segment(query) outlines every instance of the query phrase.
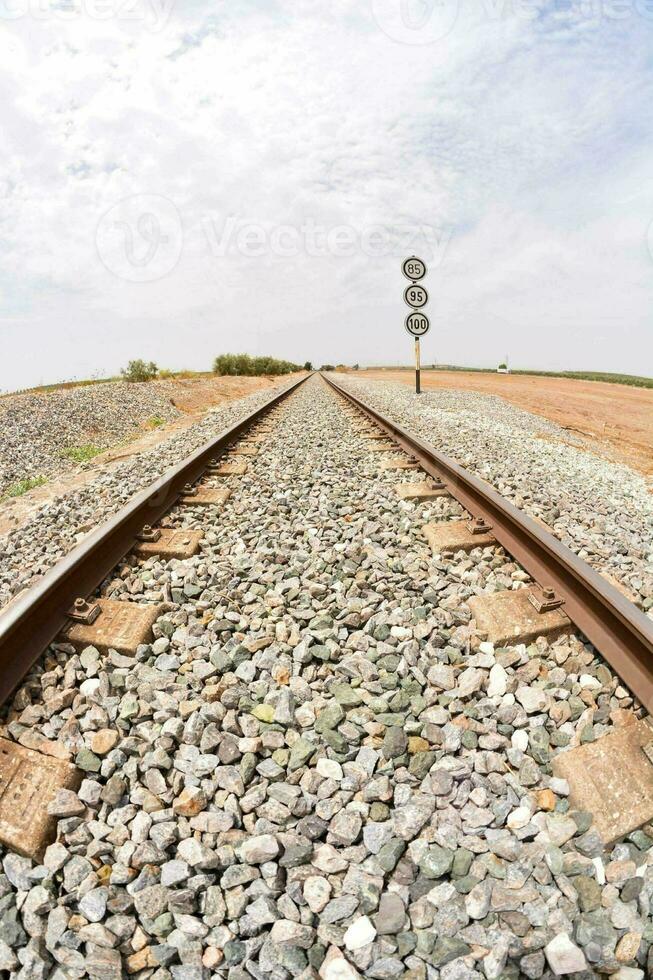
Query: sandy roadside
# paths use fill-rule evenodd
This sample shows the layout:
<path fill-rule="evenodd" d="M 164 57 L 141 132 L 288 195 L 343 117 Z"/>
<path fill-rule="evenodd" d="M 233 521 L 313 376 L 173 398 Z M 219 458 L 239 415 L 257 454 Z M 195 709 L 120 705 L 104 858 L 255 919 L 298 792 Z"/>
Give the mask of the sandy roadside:
<path fill-rule="evenodd" d="M 590 439 L 598 452 L 608 458 L 625 462 L 636 470 L 649 476 L 653 475 L 653 390 L 609 383 L 524 375 L 504 375 L 469 372 L 434 371 L 422 371 L 422 389 L 458 389 L 499 396 L 521 408 L 555 422 L 572 433 L 578 433 Z M 403 383 L 414 386 L 414 372 L 409 370 L 360 370 L 351 376 Z"/>

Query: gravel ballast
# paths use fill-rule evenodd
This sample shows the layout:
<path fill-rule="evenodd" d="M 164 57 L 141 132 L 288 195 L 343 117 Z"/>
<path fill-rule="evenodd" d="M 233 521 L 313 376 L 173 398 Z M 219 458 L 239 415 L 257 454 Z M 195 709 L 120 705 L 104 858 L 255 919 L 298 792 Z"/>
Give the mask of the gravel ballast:
<path fill-rule="evenodd" d="M 145 423 L 152 419 L 158 424 L 172 420 L 180 414 L 159 385 L 109 382 L 48 392 L 19 394 L 0 398 L 0 497 L 21 481 L 67 472 L 79 465 L 66 452 L 87 446 L 100 450 L 116 445 L 134 434 Z"/>
<path fill-rule="evenodd" d="M 233 401 L 209 413 L 203 420 L 145 452 L 98 475 L 91 483 L 57 498 L 40 508 L 34 517 L 0 539 L 0 606 L 31 585 L 88 533 L 112 515 L 134 495 L 156 480 L 167 469 L 181 461 L 195 449 L 226 428 L 236 423 L 290 382 L 286 380 L 281 384 Z M 122 385 L 130 390 L 136 388 L 151 389 L 148 385 Z"/>
<path fill-rule="evenodd" d="M 587 441 L 573 436 L 557 424 L 524 411 L 495 396 L 452 390 L 423 392 L 417 397 L 408 385 L 355 379 L 350 375 L 332 375 L 335 381 L 487 482 L 528 515 L 544 522 L 556 537 L 595 568 L 626 586 L 630 598 L 647 611 L 653 607 L 653 495 L 646 479 L 623 464 L 611 462 L 595 454 Z"/>
<path fill-rule="evenodd" d="M 132 975 L 168 980 L 275 978 L 454 980 L 614 975 L 619 980 L 641 980 L 653 967 L 653 837 L 645 828 L 606 848 L 592 827 L 592 816 L 569 807 L 567 784 L 550 773 L 554 755 L 613 730 L 638 708 L 607 666 L 576 636 L 498 649 L 476 637 L 466 601 L 475 594 L 527 585 L 529 577 L 497 547 L 433 559 L 420 531 L 426 521 L 460 517 L 460 507 L 444 497 L 417 505 L 399 501 L 394 485 L 415 475 L 379 471 L 379 457 L 353 429 L 335 395 L 314 378 L 274 412 L 278 423 L 243 476 L 226 479 L 234 494 L 223 508 L 176 508 L 163 523 L 204 530 L 201 552 L 187 561 L 124 562 L 103 593 L 119 600 L 170 604 L 135 659 L 54 647 L 16 695 L 7 733 L 24 744 L 68 754 L 86 773 L 81 789 L 57 800 L 58 841 L 47 850 L 42 866 L 0 851 L 0 968 L 21 977 L 117 978 Z"/>

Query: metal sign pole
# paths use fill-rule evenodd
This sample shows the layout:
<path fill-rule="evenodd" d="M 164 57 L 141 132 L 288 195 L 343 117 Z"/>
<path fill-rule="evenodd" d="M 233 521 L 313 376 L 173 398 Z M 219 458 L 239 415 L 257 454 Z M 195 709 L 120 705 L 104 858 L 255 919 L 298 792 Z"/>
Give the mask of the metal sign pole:
<path fill-rule="evenodd" d="M 415 353 L 416 375 L 416 394 L 421 394 L 420 362 L 420 343 L 419 338 L 415 338 Z"/>

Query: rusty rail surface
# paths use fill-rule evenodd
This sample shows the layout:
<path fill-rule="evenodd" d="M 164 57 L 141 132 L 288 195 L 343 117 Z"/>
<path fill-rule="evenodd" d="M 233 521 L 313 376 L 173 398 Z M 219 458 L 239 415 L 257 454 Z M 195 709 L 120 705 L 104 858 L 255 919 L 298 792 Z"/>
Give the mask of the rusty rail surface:
<path fill-rule="evenodd" d="M 552 588 L 565 601 L 561 609 L 614 669 L 649 712 L 653 712 L 653 621 L 623 595 L 603 577 L 541 526 L 505 499 L 489 485 L 419 438 L 411 434 L 330 378 L 321 375 L 332 388 L 375 422 L 410 456 L 414 457 L 426 473 L 441 480 L 450 494 L 475 518 L 480 517 L 491 526 L 491 533 L 510 555 L 514 557 L 542 588 Z"/>
<path fill-rule="evenodd" d="M 78 597 L 86 597 L 95 590 L 112 570 L 131 549 L 145 525 L 153 525 L 174 506 L 187 484 L 195 482 L 204 472 L 211 460 L 225 450 L 229 444 L 312 375 L 305 375 L 272 396 L 259 408 L 200 447 L 184 460 L 168 470 L 148 488 L 136 495 L 114 515 L 89 535 L 46 573 L 40 582 L 12 601 L 0 617 L 0 704 L 6 700 L 68 621 L 67 613 Z"/>

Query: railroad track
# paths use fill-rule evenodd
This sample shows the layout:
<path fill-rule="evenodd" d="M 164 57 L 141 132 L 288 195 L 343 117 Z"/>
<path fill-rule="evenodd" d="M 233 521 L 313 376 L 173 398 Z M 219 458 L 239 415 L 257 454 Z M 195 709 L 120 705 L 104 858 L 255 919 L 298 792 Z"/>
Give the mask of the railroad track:
<path fill-rule="evenodd" d="M 329 378 L 294 382 L 158 481 L 81 544 L 0 617 L 1 696 L 8 706 L 6 738 L 0 744 L 0 835 L 7 846 L 42 862 L 51 891 L 34 895 L 26 859 L 9 855 L 10 886 L 6 969 L 50 926 L 45 943 L 32 952 L 46 973 L 57 965 L 72 976 L 291 976 L 353 977 L 546 976 L 639 967 L 648 957 L 649 835 L 642 828 L 653 818 L 650 733 L 639 704 L 651 709 L 652 622 L 595 572 L 481 481 L 404 431 Z M 627 909 L 603 923 L 601 908 Z"/>
<path fill-rule="evenodd" d="M 411 434 L 333 381 L 327 379 L 332 387 L 402 449 L 440 487 L 461 504 L 469 514 L 473 525 L 460 527 L 461 539 L 442 537 L 442 546 L 450 549 L 461 544 L 467 549 L 477 535 L 485 542 L 488 536 L 503 546 L 533 578 L 538 587 L 531 595 L 535 601 L 532 605 L 542 613 L 563 609 L 565 614 L 588 639 L 636 694 L 649 711 L 653 711 L 653 621 L 605 579 L 543 527 L 507 501 L 490 486 L 435 449 Z M 500 614 L 502 622 L 494 623 L 490 604 L 484 619 L 493 629 L 510 628 L 510 618 L 520 624 L 520 609 L 508 605 Z M 551 621 L 556 630 L 557 614 Z"/>

